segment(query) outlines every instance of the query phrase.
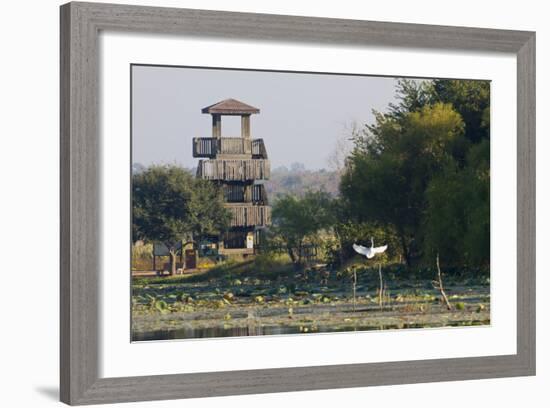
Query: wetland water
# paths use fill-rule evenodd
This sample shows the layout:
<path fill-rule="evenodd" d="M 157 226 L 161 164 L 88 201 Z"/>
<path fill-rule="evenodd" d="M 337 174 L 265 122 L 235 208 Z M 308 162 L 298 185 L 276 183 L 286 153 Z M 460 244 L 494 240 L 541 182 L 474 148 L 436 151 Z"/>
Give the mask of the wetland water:
<path fill-rule="evenodd" d="M 299 334 L 305 334 L 303 327 L 297 326 L 279 326 L 267 326 L 255 327 L 251 326 L 241 327 L 228 327 L 190 328 L 167 330 L 159 330 L 147 332 L 138 332 L 133 335 L 132 341 L 170 340 L 181 339 L 197 339 L 202 338 L 225 337 L 257 336 L 268 335 Z M 319 326 L 317 331 L 310 331 L 309 334 L 320 333 L 351 332 L 362 331 L 382 330 L 397 329 L 415 329 L 445 327 L 471 326 L 488 325 L 490 321 L 474 321 L 467 324 L 458 322 L 452 323 L 446 325 L 413 323 L 409 324 L 405 323 L 400 326 L 396 324 L 391 325 L 371 326 L 343 326 L 337 327 L 323 326 Z"/>
<path fill-rule="evenodd" d="M 450 311 L 441 301 L 440 294 L 428 280 L 390 278 L 380 308 L 376 277 L 369 279 L 368 275 L 358 280 L 355 302 L 348 282 L 343 280 L 333 280 L 323 285 L 318 282 L 294 282 L 291 278 L 274 280 L 250 278 L 234 279 L 206 279 L 200 276 L 195 280 L 136 281 L 132 289 L 132 341 L 162 340 L 319 333 L 429 328 L 490 325 L 490 287 L 488 279 L 449 278 L 446 292 L 452 307 Z"/>
<path fill-rule="evenodd" d="M 290 298 L 263 300 L 260 305 L 251 300 L 234 299 L 231 303 L 195 302 L 193 306 L 187 305 L 178 306 L 176 301 L 172 310 L 161 313 L 135 313 L 133 317 L 132 341 L 166 340 L 181 339 L 318 333 L 366 331 L 378 330 L 476 326 L 490 324 L 490 305 L 487 288 L 478 288 L 461 295 L 454 294 L 452 299 L 456 300 L 453 310 L 449 310 L 436 298 L 425 295 L 419 298 L 396 296 L 381 309 L 374 298 L 368 295 L 359 297 L 355 305 L 348 299 L 322 298 L 315 303 L 310 303 L 303 299 Z"/>

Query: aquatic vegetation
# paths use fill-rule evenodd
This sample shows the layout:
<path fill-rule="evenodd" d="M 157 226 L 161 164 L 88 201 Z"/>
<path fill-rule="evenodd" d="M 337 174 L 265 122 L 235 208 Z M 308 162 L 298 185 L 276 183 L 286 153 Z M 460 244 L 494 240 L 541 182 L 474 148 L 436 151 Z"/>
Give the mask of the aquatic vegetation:
<path fill-rule="evenodd" d="M 440 303 L 439 294 L 430 283 L 388 275 L 383 310 L 378 307 L 378 282 L 367 273 L 358 276 L 355 312 L 348 280 L 334 278 L 322 284 L 312 276 L 307 282 L 294 280 L 294 273 L 280 276 L 277 280 L 260 277 L 262 273 L 248 270 L 228 279 L 224 273 L 206 272 L 201 276 L 150 279 L 146 282 L 142 279 L 136 279 L 132 287 L 133 339 L 168 338 L 181 338 L 296 333 L 316 333 L 323 332 L 479 325 L 490 323 L 490 294 L 488 284 L 481 280 L 473 282 L 450 277 L 445 288 L 454 307 L 450 312 Z"/>

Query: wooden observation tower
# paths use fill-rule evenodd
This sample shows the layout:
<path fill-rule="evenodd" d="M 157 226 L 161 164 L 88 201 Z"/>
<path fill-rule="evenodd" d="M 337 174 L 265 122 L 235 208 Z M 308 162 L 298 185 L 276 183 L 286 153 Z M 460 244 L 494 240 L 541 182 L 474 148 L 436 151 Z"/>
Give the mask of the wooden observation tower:
<path fill-rule="evenodd" d="M 263 139 L 252 139 L 250 132 L 250 115 L 259 113 L 259 109 L 233 99 L 227 99 L 202 109 L 202 113 L 212 115 L 212 138 L 193 138 L 193 157 L 206 159 L 199 160 L 196 176 L 219 184 L 223 190 L 226 206 L 231 211 L 232 217 L 229 230 L 218 238 L 218 252 L 225 255 L 234 254 L 246 255 L 253 254 L 261 239 L 261 230 L 271 224 L 271 210 L 269 206 L 263 181 L 268 179 L 270 174 L 270 166 Z M 222 137 L 221 124 L 222 115 L 241 116 L 241 137 Z"/>

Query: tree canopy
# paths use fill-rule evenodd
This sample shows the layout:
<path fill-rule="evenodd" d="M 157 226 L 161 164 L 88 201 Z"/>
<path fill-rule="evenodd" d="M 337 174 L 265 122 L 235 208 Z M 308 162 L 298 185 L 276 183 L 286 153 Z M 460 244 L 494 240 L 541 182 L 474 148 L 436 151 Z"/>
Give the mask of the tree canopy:
<path fill-rule="evenodd" d="M 287 194 L 279 197 L 273 207 L 273 216 L 274 224 L 272 228 L 273 232 L 281 239 L 286 250 L 292 261 L 297 265 L 301 264 L 302 256 L 302 249 L 305 244 L 307 239 L 313 239 L 315 235 L 320 231 L 331 227 L 334 222 L 334 214 L 332 206 L 332 200 L 331 195 L 323 191 L 307 191 L 303 197 Z"/>
<path fill-rule="evenodd" d="M 133 201 L 132 224 L 134 240 L 156 241 L 162 242 L 168 247 L 173 258 L 175 258 L 174 247 L 177 242 L 194 238 L 217 234 L 227 227 L 230 219 L 230 215 L 223 205 L 223 197 L 221 191 L 210 181 L 195 178 L 190 172 L 177 166 L 170 165 L 150 166 L 143 171 L 133 175 L 132 186 Z"/>
<path fill-rule="evenodd" d="M 390 105 L 385 113 L 375 112 L 375 124 L 365 126 L 354 138 L 355 147 L 348 158 L 340 186 L 343 201 L 358 222 L 373 223 L 395 230 L 402 248 L 402 253 L 409 265 L 414 259 L 431 258 L 438 252 L 447 263 L 462 264 L 468 263 L 487 264 L 489 256 L 489 83 L 484 81 L 446 80 L 422 81 L 403 80 L 397 85 L 398 102 Z"/>

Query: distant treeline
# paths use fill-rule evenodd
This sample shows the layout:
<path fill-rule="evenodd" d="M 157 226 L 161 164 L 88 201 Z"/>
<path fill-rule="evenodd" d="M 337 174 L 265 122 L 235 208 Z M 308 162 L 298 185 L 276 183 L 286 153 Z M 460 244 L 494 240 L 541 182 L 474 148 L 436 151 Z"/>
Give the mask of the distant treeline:
<path fill-rule="evenodd" d="M 293 163 L 290 167 L 282 166 L 272 169 L 270 178 L 266 183 L 266 188 L 269 196 L 272 202 L 276 202 L 277 198 L 286 194 L 290 194 L 302 197 L 309 190 L 321 190 L 326 192 L 335 197 L 339 195 L 340 175 L 335 171 L 323 169 L 317 170 L 312 170 L 306 169 L 304 165 L 300 163 Z"/>

